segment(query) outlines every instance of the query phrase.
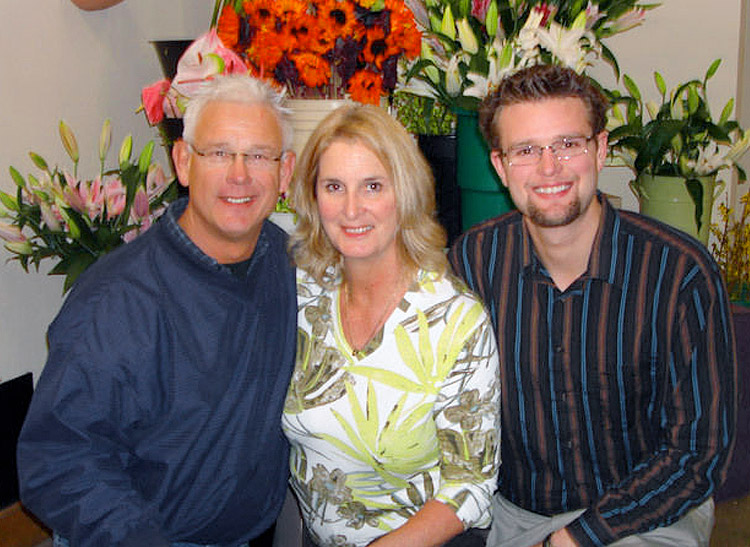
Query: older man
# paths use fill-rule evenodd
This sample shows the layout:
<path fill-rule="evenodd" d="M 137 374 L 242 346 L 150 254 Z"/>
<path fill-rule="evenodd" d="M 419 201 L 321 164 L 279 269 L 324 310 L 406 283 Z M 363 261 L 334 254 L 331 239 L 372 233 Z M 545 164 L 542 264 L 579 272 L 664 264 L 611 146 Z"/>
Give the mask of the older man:
<path fill-rule="evenodd" d="M 597 177 L 607 155 L 606 100 L 588 79 L 561 67 L 537 66 L 511 75 L 483 105 L 481 125 L 490 145 L 492 162 L 519 210 L 477 226 L 455 243 L 450 257 L 457 270 L 482 297 L 494 322 L 501 359 L 502 397 L 502 465 L 488 546 L 572 545 L 707 545 L 713 522 L 712 493 L 722 480 L 733 436 L 736 406 L 733 342 L 727 299 L 718 268 L 705 248 L 681 232 L 637 214 L 614 210 L 597 190 Z"/>
<path fill-rule="evenodd" d="M 280 428 L 280 416 L 293 363 L 296 323 L 294 273 L 285 252 L 286 234 L 265 220 L 292 175 L 291 129 L 278 95 L 264 84 L 248 77 L 215 78 L 186 109 L 184 139 L 175 144 L 173 155 L 180 182 L 189 189 L 189 197 L 176 201 L 147 233 L 99 261 L 79 279 L 49 330 L 49 355 L 19 441 L 18 456 L 22 502 L 57 534 L 57 545 L 84 546 L 271 545 L 274 523 L 285 496 L 288 449 Z"/>

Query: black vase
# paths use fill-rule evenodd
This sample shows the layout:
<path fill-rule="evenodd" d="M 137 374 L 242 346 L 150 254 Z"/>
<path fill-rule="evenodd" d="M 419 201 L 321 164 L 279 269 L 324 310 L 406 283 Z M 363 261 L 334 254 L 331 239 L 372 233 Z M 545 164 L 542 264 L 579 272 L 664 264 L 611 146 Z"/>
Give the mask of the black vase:
<path fill-rule="evenodd" d="M 151 42 L 156 52 L 164 76 L 170 80 L 175 77 L 177 70 L 177 65 L 180 58 L 193 41 L 191 40 L 157 40 Z M 172 159 L 172 147 L 173 143 L 182 137 L 183 127 L 183 120 L 180 118 L 164 118 L 158 125 L 159 131 L 167 156 L 172 168 L 173 173 L 176 173 Z M 178 184 L 178 190 L 181 196 L 186 193 L 186 189 Z"/>
<path fill-rule="evenodd" d="M 448 242 L 450 246 L 462 230 L 461 225 L 461 197 L 456 175 L 456 158 L 457 142 L 455 133 L 450 135 L 417 135 L 419 148 L 430 165 L 435 179 L 435 185 L 436 203 L 438 220 L 445 229 L 448 236 Z"/>

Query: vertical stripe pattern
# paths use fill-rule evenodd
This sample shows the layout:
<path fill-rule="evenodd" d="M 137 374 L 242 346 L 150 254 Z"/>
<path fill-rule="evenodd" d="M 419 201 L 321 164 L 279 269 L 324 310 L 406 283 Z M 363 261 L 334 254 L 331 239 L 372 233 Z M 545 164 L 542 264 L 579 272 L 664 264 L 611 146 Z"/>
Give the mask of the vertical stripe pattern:
<path fill-rule="evenodd" d="M 623 537 L 671 524 L 705 500 L 722 480 L 732 443 L 736 408 L 736 368 L 728 303 L 719 270 L 705 248 L 680 232 L 637 214 L 612 209 L 604 200 L 602 219 L 586 273 L 561 293 L 538 260 L 520 214 L 513 212 L 476 226 L 458 240 L 448 255 L 456 271 L 485 302 L 495 327 L 501 360 L 502 404 L 502 467 L 498 484 L 503 496 L 525 509 L 547 515 L 585 507 L 587 511 L 568 528 L 581 545 L 603 545 Z"/>

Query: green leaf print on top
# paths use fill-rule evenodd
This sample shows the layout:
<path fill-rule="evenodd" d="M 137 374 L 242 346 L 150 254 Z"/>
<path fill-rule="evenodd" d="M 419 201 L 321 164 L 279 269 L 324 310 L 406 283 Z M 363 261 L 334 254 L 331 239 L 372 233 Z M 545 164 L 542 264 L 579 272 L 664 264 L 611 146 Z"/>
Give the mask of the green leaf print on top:
<path fill-rule="evenodd" d="M 416 377 L 415 381 L 395 372 L 375 367 L 354 365 L 347 368 L 350 372 L 361 375 L 406 392 L 432 394 L 438 393 L 443 383 L 452 369 L 459 354 L 472 334 L 483 311 L 481 304 L 475 303 L 462 318 L 464 304 L 459 304 L 451 314 L 438 340 L 437 346 L 434 351 L 429 336 L 429 322 L 423 310 L 417 310 L 418 336 L 418 352 L 403 325 L 398 325 L 394 332 L 399 353 L 404 362 Z"/>

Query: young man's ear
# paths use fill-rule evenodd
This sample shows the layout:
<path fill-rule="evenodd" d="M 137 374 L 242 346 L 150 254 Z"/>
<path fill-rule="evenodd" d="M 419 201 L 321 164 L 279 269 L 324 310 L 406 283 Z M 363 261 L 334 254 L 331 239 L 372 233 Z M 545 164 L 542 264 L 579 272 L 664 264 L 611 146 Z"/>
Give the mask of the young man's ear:
<path fill-rule="evenodd" d="M 173 144 L 172 157 L 178 179 L 180 184 L 185 187 L 189 187 L 189 169 L 191 154 L 190 155 L 189 145 L 182 139 L 180 139 Z"/>
<path fill-rule="evenodd" d="M 608 133 L 605 129 L 595 136 L 597 147 L 597 170 L 600 171 L 604 166 L 606 162 L 606 158 L 608 153 Z"/>
<path fill-rule="evenodd" d="M 508 186 L 505 175 L 505 171 L 502 159 L 502 152 L 496 149 L 492 149 L 490 153 L 490 160 L 501 181 L 504 186 Z"/>

